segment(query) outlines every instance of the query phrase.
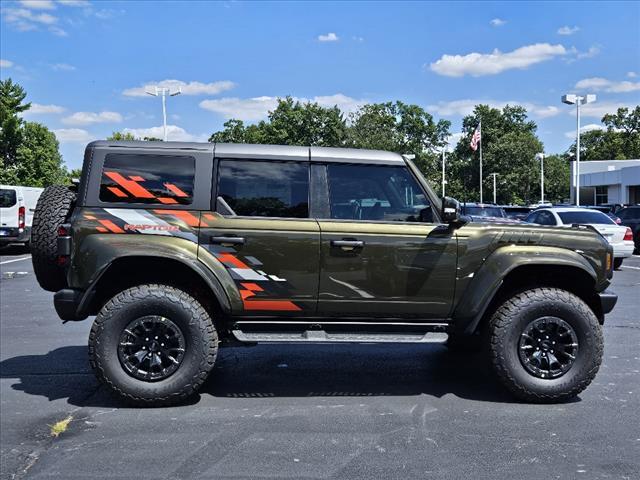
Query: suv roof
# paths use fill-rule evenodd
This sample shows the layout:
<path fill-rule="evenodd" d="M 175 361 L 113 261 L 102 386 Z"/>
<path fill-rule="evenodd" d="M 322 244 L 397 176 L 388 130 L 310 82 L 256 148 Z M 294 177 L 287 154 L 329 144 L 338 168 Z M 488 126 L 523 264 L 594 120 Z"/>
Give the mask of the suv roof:
<path fill-rule="evenodd" d="M 295 146 L 219 143 L 195 142 L 104 141 L 100 140 L 90 143 L 87 148 L 112 148 L 194 150 L 215 152 L 217 157 L 236 158 L 242 158 L 249 159 L 254 158 L 278 160 L 286 160 L 382 164 L 403 164 L 404 160 L 401 155 L 387 151 L 346 148 Z"/>

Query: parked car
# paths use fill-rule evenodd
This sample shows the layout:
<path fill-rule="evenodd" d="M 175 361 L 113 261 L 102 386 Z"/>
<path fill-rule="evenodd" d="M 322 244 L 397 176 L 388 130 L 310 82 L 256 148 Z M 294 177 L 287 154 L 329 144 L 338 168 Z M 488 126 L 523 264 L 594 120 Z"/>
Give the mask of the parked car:
<path fill-rule="evenodd" d="M 525 219 L 534 208 L 526 206 L 508 205 L 503 205 L 502 208 L 508 218 L 515 220 L 524 221 Z"/>
<path fill-rule="evenodd" d="M 618 210 L 617 214 L 620 218 L 622 225 L 626 226 L 630 228 L 632 232 L 635 245 L 636 252 L 640 253 L 640 204 L 635 206 L 631 206 Z"/>
<path fill-rule="evenodd" d="M 612 206 L 602 205 L 600 206 L 586 206 L 586 208 L 597 210 L 605 214 L 611 218 L 617 225 L 621 225 L 621 220 L 614 212 L 614 210 Z"/>
<path fill-rule="evenodd" d="M 38 199 L 44 189 L 40 188 L 8 185 L 0 185 L 0 248 L 15 243 L 27 245 L 30 240 L 32 223 L 33 217 Z"/>
<path fill-rule="evenodd" d="M 519 223 L 519 221 L 508 217 L 506 214 L 504 209 L 500 206 L 492 204 L 471 203 L 463 203 L 461 207 L 462 214 L 466 216 L 471 222 L 492 223 Z"/>
<path fill-rule="evenodd" d="M 260 342 L 310 344 L 321 342 L 384 343 L 444 342 L 452 349 L 484 345 L 495 375 L 516 397 L 535 402 L 558 402 L 575 396 L 591 383 L 602 360 L 604 316 L 614 308 L 618 296 L 607 290 L 613 274 L 613 249 L 600 234 L 584 227 L 548 229 L 522 224 L 469 223 L 462 220 L 459 203 L 450 198 L 439 199 L 410 158 L 383 151 L 287 146 L 199 143 L 99 141 L 87 146 L 79 187 L 49 186 L 40 197 L 34 220 L 32 255 L 37 280 L 44 289 L 55 292 L 54 307 L 62 320 L 81 320 L 96 314 L 89 337 L 89 359 L 98 379 L 120 398 L 139 405 L 164 405 L 178 403 L 198 390 L 214 367 L 219 347 Z"/>
<path fill-rule="evenodd" d="M 622 264 L 624 259 L 632 256 L 634 249 L 633 237 L 631 229 L 629 227 L 617 225 L 609 216 L 597 210 L 587 208 L 575 207 L 567 207 L 561 208 L 555 207 L 553 208 L 545 208 L 536 210 L 527 217 L 526 222 L 533 223 L 541 225 L 570 227 L 575 224 L 586 225 L 591 225 L 613 246 L 614 256 L 614 266 L 617 270 Z"/>

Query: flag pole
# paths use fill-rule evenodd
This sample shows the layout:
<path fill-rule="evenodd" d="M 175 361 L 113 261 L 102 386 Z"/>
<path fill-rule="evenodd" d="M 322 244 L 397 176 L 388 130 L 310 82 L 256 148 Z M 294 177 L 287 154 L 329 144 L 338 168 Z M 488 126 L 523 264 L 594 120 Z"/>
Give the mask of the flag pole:
<path fill-rule="evenodd" d="M 479 157 L 480 165 L 479 169 L 480 181 L 480 203 L 483 203 L 483 170 L 482 147 L 482 136 L 481 119 L 479 122 L 480 141 L 479 150 Z"/>

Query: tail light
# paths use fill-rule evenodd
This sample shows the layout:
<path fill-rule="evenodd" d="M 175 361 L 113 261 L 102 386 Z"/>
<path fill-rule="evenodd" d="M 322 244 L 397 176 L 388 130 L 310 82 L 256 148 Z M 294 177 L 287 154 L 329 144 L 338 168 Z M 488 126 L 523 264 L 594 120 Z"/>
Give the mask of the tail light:
<path fill-rule="evenodd" d="M 71 243 L 72 239 L 71 234 L 71 224 L 62 224 L 58 227 L 57 234 L 58 232 L 57 245 L 57 253 L 58 253 L 56 261 L 59 266 L 66 266 L 69 262 L 70 257 L 71 253 Z"/>
<path fill-rule="evenodd" d="M 633 241 L 633 233 L 630 227 L 627 227 L 626 230 L 625 235 L 623 239 L 623 241 Z"/>
<path fill-rule="evenodd" d="M 20 206 L 18 210 L 18 228 L 20 229 L 24 229 L 25 227 L 25 208 L 24 206 Z"/>

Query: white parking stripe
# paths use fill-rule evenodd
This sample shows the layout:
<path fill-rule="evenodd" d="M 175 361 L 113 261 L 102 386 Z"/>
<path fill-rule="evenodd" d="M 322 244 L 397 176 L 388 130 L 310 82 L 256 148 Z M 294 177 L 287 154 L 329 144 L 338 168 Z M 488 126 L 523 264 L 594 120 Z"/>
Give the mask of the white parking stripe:
<path fill-rule="evenodd" d="M 619 268 L 628 269 L 640 270 L 640 267 L 639 267 L 624 265 Z"/>
<path fill-rule="evenodd" d="M 31 257 L 30 255 L 25 257 L 0 262 L 0 265 L 2 265 L 20 261 L 28 259 L 32 258 Z"/>

